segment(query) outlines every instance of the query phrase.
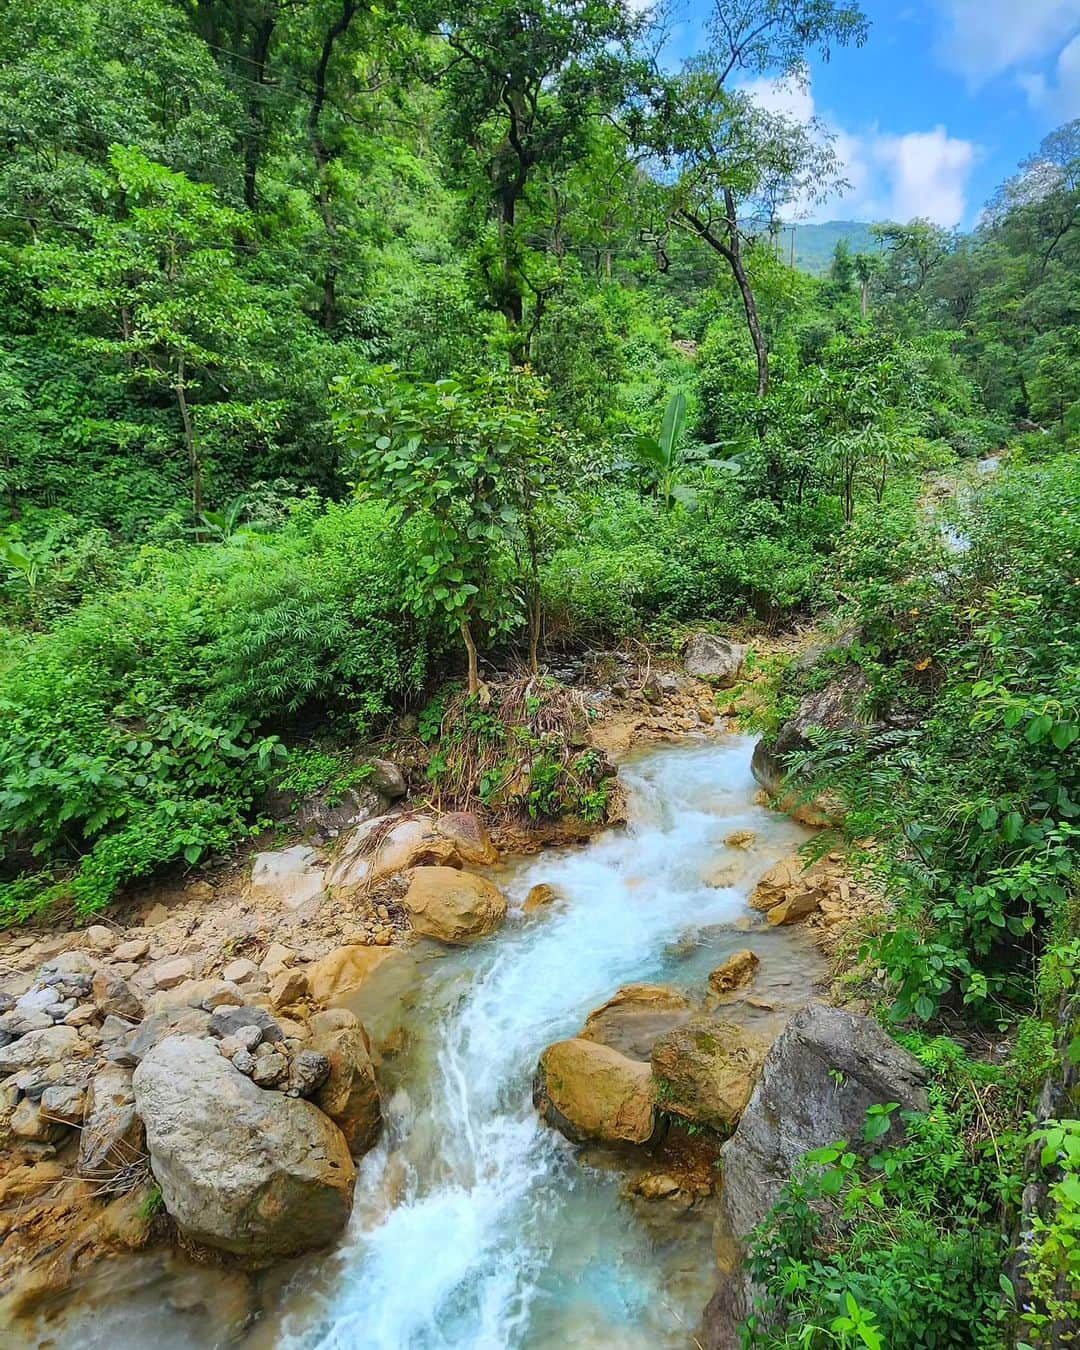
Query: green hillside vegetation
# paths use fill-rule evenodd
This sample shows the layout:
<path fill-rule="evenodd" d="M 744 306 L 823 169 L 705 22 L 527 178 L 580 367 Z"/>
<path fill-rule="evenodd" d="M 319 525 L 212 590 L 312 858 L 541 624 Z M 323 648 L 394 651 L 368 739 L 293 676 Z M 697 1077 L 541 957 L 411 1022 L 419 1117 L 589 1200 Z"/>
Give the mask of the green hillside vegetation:
<path fill-rule="evenodd" d="M 141 0 L 6 4 L 0 35 L 0 913 L 4 925 L 99 915 L 135 881 L 202 867 L 263 828 L 265 795 L 286 771 L 302 776 L 316 745 L 353 757 L 453 684 L 480 698 L 485 677 L 512 667 L 544 674 L 564 652 L 634 641 L 671 655 L 689 625 L 762 634 L 815 622 L 856 639 L 814 672 L 778 672 L 766 730 L 840 664 L 862 669 L 870 736 L 821 738 L 794 766 L 847 803 L 843 842 L 889 894 L 893 917 L 866 940 L 872 1004 L 941 1072 L 933 1110 L 890 1168 L 824 1183 L 843 1216 L 832 1225 L 795 1193 L 756 1257 L 771 1327 L 753 1345 L 1050 1346 L 1076 1288 L 1080 1193 L 1074 1121 L 1045 1156 L 1061 1205 L 1033 1242 L 1023 1298 L 1004 1270 L 1032 1101 L 1075 993 L 1077 836 L 1080 826 L 1080 120 L 1045 138 L 963 237 L 930 224 L 798 226 L 795 268 L 744 221 L 777 217 L 838 167 L 808 129 L 762 112 L 736 89 L 744 76 L 792 69 L 825 47 L 862 42 L 866 22 L 853 4 L 746 5 L 766 26 L 752 43 L 740 27 L 673 75 L 647 61 L 644 23 L 617 0 L 360 4 Z M 951 552 L 924 497 L 932 473 L 971 481 L 952 507 L 963 548 Z M 989 1039 L 1007 1048 L 989 1065 L 967 1058 Z M 1003 454 L 996 477 L 974 466 Z"/>

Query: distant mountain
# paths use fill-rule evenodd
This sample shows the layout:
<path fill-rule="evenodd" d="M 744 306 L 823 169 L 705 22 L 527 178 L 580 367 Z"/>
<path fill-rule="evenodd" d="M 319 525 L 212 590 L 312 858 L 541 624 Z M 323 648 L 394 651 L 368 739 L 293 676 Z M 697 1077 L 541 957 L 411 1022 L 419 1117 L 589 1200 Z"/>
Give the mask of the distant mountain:
<path fill-rule="evenodd" d="M 840 239 L 846 240 L 852 253 L 877 252 L 879 245 L 870 234 L 871 224 L 866 222 L 836 220 L 820 223 L 797 222 L 784 227 L 781 238 L 784 259 L 791 259 L 792 233 L 794 231 L 794 260 L 797 268 L 813 275 L 823 275 L 828 272 L 836 245 Z"/>

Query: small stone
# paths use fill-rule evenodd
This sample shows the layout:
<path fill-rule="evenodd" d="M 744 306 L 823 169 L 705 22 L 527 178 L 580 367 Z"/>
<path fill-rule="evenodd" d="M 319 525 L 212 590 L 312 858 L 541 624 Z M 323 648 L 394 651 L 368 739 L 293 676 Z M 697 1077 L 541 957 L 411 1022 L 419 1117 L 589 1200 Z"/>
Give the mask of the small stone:
<path fill-rule="evenodd" d="M 52 960 L 47 963 L 47 967 L 43 966 L 43 971 L 47 968 L 50 974 L 56 974 L 64 976 L 81 976 L 92 977 L 98 965 L 84 952 L 68 950 L 62 952 Z"/>
<path fill-rule="evenodd" d="M 106 952 L 111 950 L 116 942 L 116 935 L 113 930 L 103 925 L 92 925 L 86 931 L 84 937 L 89 946 L 98 951 Z"/>
<path fill-rule="evenodd" d="M 139 961 L 146 956 L 149 950 L 149 941 L 144 938 L 137 938 L 119 944 L 113 951 L 113 957 L 115 961 L 123 963 Z"/>
<path fill-rule="evenodd" d="M 152 968 L 151 973 L 156 988 L 167 990 L 191 978 L 193 971 L 192 961 L 186 957 L 177 957 L 170 960 L 164 961 Z"/>
<path fill-rule="evenodd" d="M 384 927 L 378 930 L 374 935 L 373 941 L 376 946 L 384 947 L 391 945 L 393 937 L 392 929 Z"/>
<path fill-rule="evenodd" d="M 390 918 L 389 911 L 386 905 L 381 904 L 376 907 L 376 913 L 378 918 L 385 921 Z"/>
<path fill-rule="evenodd" d="M 331 1064 L 328 1056 L 310 1049 L 301 1049 L 294 1056 L 289 1070 L 288 1092 L 292 1095 L 306 1098 L 310 1096 L 325 1083 L 330 1074 Z"/>
<path fill-rule="evenodd" d="M 213 886 L 205 881 L 197 881 L 188 885 L 185 889 L 185 897 L 200 903 L 207 903 L 213 900 L 216 894 Z"/>
<path fill-rule="evenodd" d="M 142 925 L 146 927 L 156 927 L 166 922 L 170 916 L 169 911 L 162 903 L 156 903 L 142 916 Z"/>
<path fill-rule="evenodd" d="M 17 1008 L 0 1016 L 0 1033 L 9 1039 L 17 1039 L 31 1032 L 43 1030 L 53 1026 L 54 1020 L 50 1012 L 42 1009 L 33 1009 L 25 1012 Z"/>
<path fill-rule="evenodd" d="M 522 907 L 523 913 L 528 914 L 547 907 L 560 898 L 560 894 L 555 887 L 547 883 L 539 883 L 531 888 L 526 896 Z"/>
<path fill-rule="evenodd" d="M 76 1006 L 72 1011 L 66 1014 L 63 1021 L 66 1026 L 80 1027 L 93 1022 L 98 1016 L 97 1008 L 93 1004 L 87 1003 Z"/>
<path fill-rule="evenodd" d="M 211 1017 L 209 1026 L 211 1034 L 219 1038 L 237 1034 L 241 1028 L 254 1026 L 260 1030 L 263 1041 L 273 1043 L 282 1041 L 284 1037 L 279 1024 L 268 1012 L 261 1008 L 246 1005 L 239 1007 L 222 1007 L 215 1010 Z"/>
<path fill-rule="evenodd" d="M 254 1071 L 256 1062 L 254 1056 L 249 1052 L 245 1050 L 239 1050 L 234 1055 L 231 1061 L 235 1069 L 249 1077 L 251 1077 Z"/>
<path fill-rule="evenodd" d="M 42 1109 L 39 1103 L 32 1102 L 29 1098 L 24 1098 L 16 1107 L 10 1119 L 10 1129 L 12 1134 L 22 1139 L 36 1143 L 50 1143 L 60 1139 L 70 1128 L 65 1122 L 50 1119 Z"/>
<path fill-rule="evenodd" d="M 79 1086 L 56 1084 L 44 1089 L 40 1101 L 43 1114 L 69 1125 L 76 1125 L 82 1123 L 86 1102 L 86 1089 Z"/>
<path fill-rule="evenodd" d="M 820 892 L 812 888 L 805 891 L 796 892 L 769 909 L 766 914 L 768 923 L 775 926 L 795 923 L 817 911 L 820 905 Z"/>
<path fill-rule="evenodd" d="M 60 1000 L 60 996 L 55 988 L 36 985 L 15 1000 L 13 1011 L 28 1013 L 32 1011 L 46 1011 L 53 1006 Z"/>
<path fill-rule="evenodd" d="M 750 847 L 755 843 L 757 836 L 755 831 L 751 829 L 742 829 L 731 832 L 724 840 L 725 845 L 736 848 L 745 849 Z"/>
<path fill-rule="evenodd" d="M 245 958 L 239 958 L 227 963 L 222 972 L 222 979 L 234 984 L 241 984 L 248 980 L 257 973 L 258 968 L 255 963 Z"/>
<path fill-rule="evenodd" d="M 256 1057 L 255 1065 L 251 1077 L 258 1086 L 265 1088 L 271 1088 L 276 1087 L 282 1083 L 288 1075 L 289 1067 L 286 1056 L 272 1051 L 264 1055 Z M 258 1049 L 262 1050 L 265 1046 L 261 1045 Z"/>
<path fill-rule="evenodd" d="M 91 986 L 95 1002 L 103 1015 L 110 1014 L 137 1021 L 142 1018 L 144 1011 L 142 1002 L 128 984 L 107 967 L 96 972 Z"/>
<path fill-rule="evenodd" d="M 244 998 L 237 986 L 230 981 L 212 981 L 212 987 L 202 998 L 198 1006 L 208 1011 L 212 1011 L 221 1006 L 239 1006 L 243 1004 Z"/>
<path fill-rule="evenodd" d="M 679 1182 L 669 1175 L 661 1173 L 647 1173 L 635 1181 L 630 1188 L 631 1192 L 640 1196 L 644 1199 L 653 1200 L 669 1198 L 679 1193 L 681 1189 Z"/>
<path fill-rule="evenodd" d="M 295 952 L 279 943 L 271 943 L 266 952 L 259 968 L 264 973 L 272 978 L 293 964 L 296 956 Z"/>
<path fill-rule="evenodd" d="M 50 1064 L 74 1056 L 86 1054 L 86 1047 L 80 1040 L 78 1031 L 72 1027 L 54 1026 L 50 1023 L 49 1027 L 32 1031 L 10 1044 L 0 1048 L 0 1075 L 14 1073 L 21 1069 Z"/>
<path fill-rule="evenodd" d="M 262 1040 L 262 1032 L 259 1027 L 252 1025 L 239 1027 L 236 1032 L 222 1039 L 219 1047 L 222 1053 L 230 1060 L 240 1050 L 252 1052 L 256 1049 Z"/>
<path fill-rule="evenodd" d="M 309 992 L 307 976 L 301 970 L 285 969 L 275 976 L 270 986 L 270 1002 L 275 1009 L 288 1008 L 307 997 Z"/>
<path fill-rule="evenodd" d="M 709 975 L 708 979 L 711 989 L 718 994 L 725 994 L 750 982 L 753 978 L 760 964 L 760 960 L 752 950 L 744 949 L 734 953 Z"/>

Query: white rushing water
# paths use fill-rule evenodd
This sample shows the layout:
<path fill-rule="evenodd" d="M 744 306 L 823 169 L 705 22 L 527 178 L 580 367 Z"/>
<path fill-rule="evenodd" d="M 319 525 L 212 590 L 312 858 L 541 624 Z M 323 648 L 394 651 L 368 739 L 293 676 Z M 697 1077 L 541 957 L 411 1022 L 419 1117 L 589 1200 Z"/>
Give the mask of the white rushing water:
<path fill-rule="evenodd" d="M 587 1014 L 628 982 L 661 981 L 701 998 L 709 971 L 733 950 L 750 944 L 763 959 L 753 992 L 781 1006 L 805 1001 L 821 962 L 794 929 L 746 931 L 746 895 L 758 876 L 807 837 L 805 830 L 754 802 L 750 739 L 727 737 L 650 750 L 622 769 L 631 823 L 580 848 L 548 852 L 497 873 L 512 899 L 511 915 L 500 933 L 466 950 L 421 946 L 415 969 L 406 968 L 406 997 L 377 990 L 360 1013 L 378 1042 L 397 1028 L 399 1049 L 380 1069 L 386 1127 L 382 1141 L 361 1163 L 351 1227 L 338 1247 L 263 1277 L 253 1325 L 250 1284 L 236 1272 L 191 1265 L 170 1254 L 127 1258 L 103 1269 L 23 1344 L 67 1350 L 217 1350 L 554 1350 L 569 1346 L 627 1350 L 686 1347 L 715 1280 L 711 1208 L 627 1201 L 620 1195 L 621 1174 L 599 1150 L 584 1155 L 539 1121 L 531 1101 L 531 1080 L 539 1055 L 550 1042 L 577 1033 Z M 533 883 L 554 884 L 565 900 L 526 920 L 519 905 Z M 733 863 L 741 875 L 736 887 L 718 888 L 705 880 L 716 866 Z M 723 844 L 735 829 L 756 832 L 749 852 Z M 740 1016 L 770 1019 L 746 1006 Z"/>
<path fill-rule="evenodd" d="M 585 1345 L 629 1347 L 684 1343 L 701 1307 L 678 1308 L 678 1291 L 663 1288 L 665 1268 L 648 1258 L 649 1237 L 618 1197 L 617 1179 L 579 1166 L 568 1143 L 539 1122 L 531 1101 L 531 1074 L 545 1045 L 578 1031 L 586 1014 L 626 982 L 674 976 L 668 945 L 688 932 L 734 920 L 745 911 L 746 887 L 717 889 L 702 878 L 724 853 L 723 838 L 737 828 L 754 829 L 763 845 L 757 874 L 803 837 L 796 826 L 754 804 L 749 740 L 728 740 L 654 751 L 622 772 L 630 800 L 631 827 L 602 836 L 585 849 L 538 857 L 508 882 L 513 903 L 542 879 L 567 897 L 559 910 L 515 925 L 489 944 L 447 964 L 440 1001 L 451 1005 L 438 1019 L 428 1081 L 389 1100 L 387 1137 L 362 1166 L 352 1229 L 323 1290 L 301 1296 L 283 1318 L 281 1340 L 294 1350 L 430 1350 Z"/>

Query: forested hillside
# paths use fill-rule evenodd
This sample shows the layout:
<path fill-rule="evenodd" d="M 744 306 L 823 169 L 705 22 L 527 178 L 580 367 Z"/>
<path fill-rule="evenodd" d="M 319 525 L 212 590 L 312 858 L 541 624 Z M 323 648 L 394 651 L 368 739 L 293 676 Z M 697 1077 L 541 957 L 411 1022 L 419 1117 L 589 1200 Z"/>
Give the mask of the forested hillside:
<path fill-rule="evenodd" d="M 479 717 L 497 672 L 525 671 L 550 682 L 567 654 L 632 646 L 670 655 L 691 627 L 774 637 L 816 623 L 830 652 L 816 667 L 778 669 L 758 724 L 770 735 L 841 667 L 859 669 L 860 722 L 806 736 L 781 764 L 807 791 L 835 793 L 847 811 L 831 836 L 885 892 L 891 915 L 866 936 L 859 993 L 936 1072 L 930 1111 L 882 1172 L 841 1152 L 779 1211 L 752 1258 L 765 1303 L 754 1345 L 1044 1346 L 1075 1320 L 1080 1189 L 1075 1122 L 1040 1124 L 1058 1216 L 1037 1219 L 1023 1275 L 1010 1262 L 1034 1094 L 1057 1058 L 1076 973 L 1075 884 L 1080 738 L 1080 120 L 1034 146 L 967 234 L 913 219 L 832 246 L 827 272 L 772 231 L 843 174 L 827 138 L 754 104 L 743 83 L 866 39 L 866 20 L 848 0 L 730 5 L 683 68 L 659 60 L 649 15 L 618 0 L 408 0 L 377 6 L 349 0 L 27 0 L 3 5 L 0 41 L 0 917 L 5 926 L 101 914 L 135 882 L 216 863 L 264 827 L 267 794 L 362 782 L 371 748 L 412 712 L 437 737 L 449 698 Z M 570 800 L 554 791 L 527 800 L 554 814 Z M 821 1191 L 844 1211 L 821 1219 Z"/>

